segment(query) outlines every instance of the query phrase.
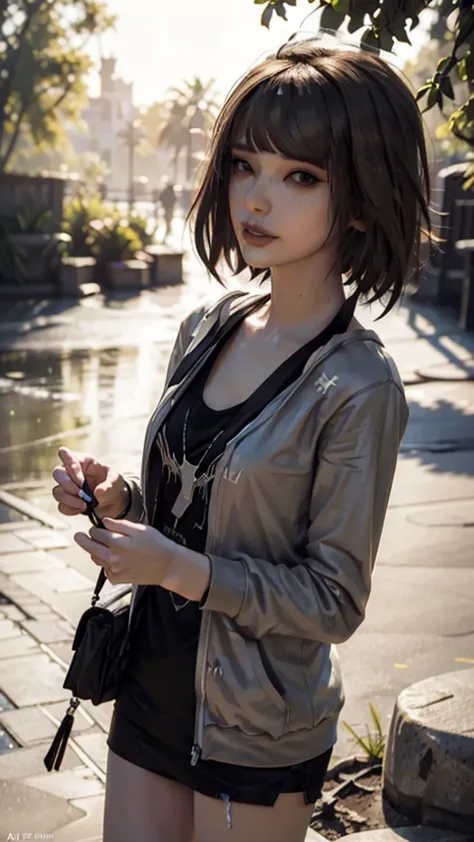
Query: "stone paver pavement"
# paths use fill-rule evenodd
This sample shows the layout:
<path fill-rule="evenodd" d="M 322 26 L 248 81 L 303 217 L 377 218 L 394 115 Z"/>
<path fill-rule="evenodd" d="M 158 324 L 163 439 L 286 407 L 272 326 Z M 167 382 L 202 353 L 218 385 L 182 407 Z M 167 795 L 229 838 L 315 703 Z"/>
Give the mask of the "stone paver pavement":
<path fill-rule="evenodd" d="M 386 721 L 399 691 L 416 679 L 474 663 L 474 628 L 472 624 L 472 596 L 474 589 L 471 504 L 474 497 L 474 453 L 467 440 L 473 433 L 474 386 L 471 381 L 447 384 L 419 382 L 418 369 L 458 359 L 457 369 L 468 366 L 474 351 L 474 338 L 459 334 L 453 325 L 429 309 L 417 316 L 412 307 L 376 325 L 406 376 L 411 375 L 416 385 L 407 388 L 413 412 L 397 474 L 366 622 L 359 633 L 340 649 L 347 696 L 344 717 L 357 727 L 366 721 L 367 700 L 374 700 Z M 0 592 L 7 601 L 0 606 L 0 723 L 16 748 L 0 757 L 0 842 L 15 833 L 43 834 L 56 842 L 99 842 L 101 835 L 107 735 L 113 703 L 96 708 L 85 702 L 76 716 L 75 727 L 60 773 L 47 773 L 42 762 L 57 724 L 62 718 L 69 693 L 61 688 L 76 623 L 89 604 L 96 570 L 73 542 L 69 521 L 58 516 L 56 528 L 46 512 L 43 523 L 37 512 L 35 524 L 11 523 L 0 526 Z M 347 752 L 349 745 L 342 730 L 336 756 Z M 466 447 L 446 453 L 447 438 Z M 75 519 L 74 531 L 82 525 Z"/>

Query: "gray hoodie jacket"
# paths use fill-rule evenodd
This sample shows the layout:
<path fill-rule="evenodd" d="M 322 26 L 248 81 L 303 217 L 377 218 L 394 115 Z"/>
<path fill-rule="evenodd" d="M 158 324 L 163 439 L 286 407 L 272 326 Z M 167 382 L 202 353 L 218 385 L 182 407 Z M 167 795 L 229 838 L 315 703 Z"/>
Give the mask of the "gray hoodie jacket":
<path fill-rule="evenodd" d="M 408 411 L 401 380 L 394 364 L 375 332 L 356 328 L 334 337 L 310 356 L 301 375 L 230 441 L 218 463 L 210 496 L 206 550 L 212 565 L 211 582 L 202 617 L 196 669 L 197 705 L 192 763 L 200 757 L 239 765 L 286 766 L 320 755 L 335 743 L 338 716 L 344 701 L 338 656 L 334 645 L 349 639 L 363 619 L 401 440 L 407 421 Z M 127 476 L 134 494 L 130 519 L 149 520 L 160 477 L 149 475 L 151 445 L 170 408 L 212 350 L 214 330 L 239 308 L 248 305 L 249 294 L 235 292 L 224 296 L 207 310 L 199 308 L 183 321 L 168 366 L 165 389 L 146 431 L 140 480 Z M 181 383 L 168 385 L 180 361 L 194 351 L 193 363 Z M 131 620 L 143 586 L 133 586 Z"/>

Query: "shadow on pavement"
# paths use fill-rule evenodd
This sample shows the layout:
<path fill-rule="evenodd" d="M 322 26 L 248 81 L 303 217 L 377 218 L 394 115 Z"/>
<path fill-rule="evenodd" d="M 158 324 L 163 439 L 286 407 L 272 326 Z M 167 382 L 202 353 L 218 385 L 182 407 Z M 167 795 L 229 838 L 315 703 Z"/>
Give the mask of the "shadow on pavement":
<path fill-rule="evenodd" d="M 414 458 L 436 473 L 454 472 L 464 475 L 474 475 L 474 334 L 462 332 L 454 319 L 447 312 L 409 300 L 404 302 L 407 326 L 413 333 L 414 339 L 429 344 L 434 352 L 435 364 L 430 364 L 421 359 L 419 368 L 414 366 L 414 380 L 407 385 L 406 391 L 410 412 L 410 418 L 401 449 L 402 458 Z M 449 459 L 448 454 L 466 454 L 462 459 Z"/>

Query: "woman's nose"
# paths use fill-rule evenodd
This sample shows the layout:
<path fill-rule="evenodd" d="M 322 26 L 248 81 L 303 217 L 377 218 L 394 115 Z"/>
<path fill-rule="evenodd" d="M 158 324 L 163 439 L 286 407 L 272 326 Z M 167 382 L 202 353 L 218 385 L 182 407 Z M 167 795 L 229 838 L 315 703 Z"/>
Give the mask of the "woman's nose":
<path fill-rule="evenodd" d="M 249 211 L 252 213 L 268 214 L 271 209 L 271 203 L 266 193 L 262 188 L 262 184 L 256 181 L 252 187 L 248 191 L 246 195 L 246 201 Z"/>

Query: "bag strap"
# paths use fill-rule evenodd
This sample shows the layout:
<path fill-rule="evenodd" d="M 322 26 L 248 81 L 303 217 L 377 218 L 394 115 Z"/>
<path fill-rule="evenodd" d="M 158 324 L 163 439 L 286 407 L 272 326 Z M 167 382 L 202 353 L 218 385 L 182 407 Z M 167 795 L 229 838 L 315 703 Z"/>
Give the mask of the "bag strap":
<path fill-rule="evenodd" d="M 86 513 L 93 525 L 101 529 L 105 529 L 102 519 L 96 514 L 95 509 L 98 505 L 98 501 L 91 489 L 86 479 L 85 479 L 80 492 L 79 495 L 86 504 Z M 103 568 L 101 567 L 94 589 L 90 605 L 95 606 L 99 598 L 100 593 L 106 581 L 106 576 Z"/>

